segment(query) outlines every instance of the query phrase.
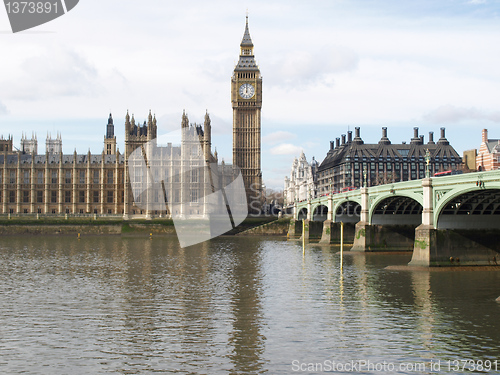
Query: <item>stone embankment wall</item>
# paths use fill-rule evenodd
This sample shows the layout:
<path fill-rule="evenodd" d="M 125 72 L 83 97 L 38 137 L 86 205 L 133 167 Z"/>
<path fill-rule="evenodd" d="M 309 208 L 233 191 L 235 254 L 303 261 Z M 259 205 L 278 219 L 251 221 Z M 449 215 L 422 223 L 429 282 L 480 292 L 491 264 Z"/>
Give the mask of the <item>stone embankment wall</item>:
<path fill-rule="evenodd" d="M 156 224 L 139 224 L 135 223 L 131 224 L 127 223 L 123 224 L 83 225 L 32 225 L 0 225 L 0 236 L 5 235 L 93 235 L 149 235 L 150 233 L 157 234 L 164 234 L 171 235 L 175 234 L 175 228 L 172 226 L 167 226 Z"/>
<path fill-rule="evenodd" d="M 284 218 L 267 223 L 244 231 L 237 234 L 239 236 L 282 236 L 286 237 L 287 236 L 290 220 L 289 218 Z"/>
<path fill-rule="evenodd" d="M 176 235 L 175 228 L 172 221 L 162 221 L 161 223 L 120 221 L 116 223 L 81 223 L 83 224 L 59 222 L 61 223 L 15 223 L 11 222 L 4 224 L 0 223 L 0 236 L 5 235 L 107 235 L 123 235 L 127 236 L 156 234 L 157 235 Z M 288 231 L 289 219 L 281 219 L 245 230 L 237 234 L 243 236 L 247 235 L 254 236 L 264 235 L 279 236 L 286 236 Z M 245 225 L 247 226 L 256 225 L 252 222 Z M 236 234 L 230 232 L 228 235 Z"/>
<path fill-rule="evenodd" d="M 42 225 L 8 225 L 6 226 L 0 226 L 0 235 L 70 235 L 85 234 L 98 235 L 121 234 L 121 225 Z"/>

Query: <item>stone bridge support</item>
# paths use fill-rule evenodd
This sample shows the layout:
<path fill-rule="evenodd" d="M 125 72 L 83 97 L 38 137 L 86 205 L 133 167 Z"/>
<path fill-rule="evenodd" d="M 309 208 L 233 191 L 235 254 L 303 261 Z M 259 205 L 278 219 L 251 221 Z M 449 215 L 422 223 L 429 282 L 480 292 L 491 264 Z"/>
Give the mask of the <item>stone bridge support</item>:
<path fill-rule="evenodd" d="M 301 236 L 302 232 L 302 220 L 300 220 L 292 219 L 291 221 L 290 219 L 288 234 L 288 238 L 292 239 L 297 237 Z"/>
<path fill-rule="evenodd" d="M 478 265 L 500 265 L 500 245 L 498 242 L 498 229 L 436 229 L 437 225 L 434 221 L 433 192 L 432 180 L 428 178 L 423 180 L 422 184 L 423 190 L 423 200 L 424 204 L 422 216 L 422 223 L 415 231 L 415 238 L 413 254 L 410 266 L 455 266 Z"/>
<path fill-rule="evenodd" d="M 433 196 L 432 178 L 426 178 L 422 180 L 423 194 L 422 224 L 415 229 L 415 239 L 412 259 L 409 265 L 414 266 L 430 266 L 432 257 L 437 255 L 437 230 L 434 225 Z"/>
<path fill-rule="evenodd" d="M 288 236 L 289 239 L 295 239 L 299 238 L 301 240 L 303 239 L 307 242 L 312 239 L 317 241 L 321 238 L 322 234 L 323 222 L 315 222 L 310 220 L 304 219 L 306 220 L 291 220 L 289 225 Z"/>
<path fill-rule="evenodd" d="M 371 235 L 369 219 L 369 200 L 368 189 L 364 186 L 361 190 L 361 206 L 360 221 L 356 224 L 355 229 L 355 233 L 353 245 L 350 251 L 365 251 L 371 248 Z"/>
<path fill-rule="evenodd" d="M 413 236 L 414 234 L 414 226 L 408 225 L 374 225 L 370 224 L 369 209 L 370 211 L 368 188 L 361 188 L 361 210 L 360 221 L 356 224 L 353 245 L 350 251 L 412 251 L 414 244 Z"/>
<path fill-rule="evenodd" d="M 322 244 L 340 244 L 341 238 L 341 222 L 334 222 L 330 220 L 323 221 L 323 229 L 322 236 L 320 242 Z M 355 232 L 355 227 L 354 223 L 344 223 L 344 232 L 343 230 L 344 238 L 344 243 L 349 244 L 353 243 Z"/>

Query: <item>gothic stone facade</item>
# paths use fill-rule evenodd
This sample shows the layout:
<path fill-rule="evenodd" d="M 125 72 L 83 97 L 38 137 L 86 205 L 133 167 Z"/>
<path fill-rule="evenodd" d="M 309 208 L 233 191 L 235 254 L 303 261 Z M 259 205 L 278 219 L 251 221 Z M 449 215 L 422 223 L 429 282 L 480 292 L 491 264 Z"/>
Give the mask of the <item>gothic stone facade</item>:
<path fill-rule="evenodd" d="M 240 167 L 246 190 L 249 212 L 260 212 L 262 205 L 262 183 L 261 160 L 261 118 L 262 96 L 262 78 L 259 68 L 256 63 L 253 50 L 254 45 L 250 36 L 247 17 L 246 27 L 240 47 L 240 55 L 231 80 L 231 97 L 233 112 L 233 164 Z"/>
<path fill-rule="evenodd" d="M 137 148 L 156 138 L 157 127 L 156 118 L 149 114 L 148 119 L 142 126 L 135 123 L 134 116 L 127 113 L 125 121 L 125 155 L 120 153 L 116 146 L 113 119 L 110 115 L 104 140 L 104 151 L 100 154 L 76 154 L 63 155 L 62 148 L 53 149 L 54 140 L 48 137 L 46 155 L 40 155 L 13 150 L 11 137 L 0 140 L 1 151 L 0 156 L 0 213 L 9 214 L 109 214 L 129 216 L 143 216 L 147 217 L 169 215 L 171 211 L 148 210 L 143 201 L 134 201 L 130 183 L 136 176 L 128 176 L 128 156 Z M 158 154 L 158 160 L 152 160 L 156 165 L 169 171 L 173 179 L 165 181 L 174 193 L 172 198 L 173 202 L 186 203 L 178 206 L 187 214 L 195 214 L 203 211 L 203 196 L 225 184 L 232 180 L 233 170 L 230 165 L 222 165 L 216 180 L 207 185 L 205 176 L 191 176 L 193 180 L 181 180 L 183 166 L 189 166 L 179 146 L 170 145 L 161 149 L 162 154 Z M 211 127 L 208 112 L 205 117 L 204 126 L 189 123 L 187 115 L 183 113 L 181 127 L 197 134 L 205 161 L 217 164 L 217 155 L 211 154 Z M 159 191 L 150 190 L 146 199 L 162 199 L 163 195 Z M 182 184 L 190 184 L 191 197 L 182 197 Z M 31 138 L 34 143 L 36 148 L 36 138 Z M 59 134 L 56 140 L 61 139 Z"/>
<path fill-rule="evenodd" d="M 317 161 L 313 159 L 310 165 L 307 161 L 305 154 L 302 152 L 299 158 L 295 158 L 293 162 L 290 177 L 285 177 L 284 196 L 285 201 L 289 204 L 295 201 L 302 201 L 307 199 L 316 197 L 316 171 L 318 167 Z"/>

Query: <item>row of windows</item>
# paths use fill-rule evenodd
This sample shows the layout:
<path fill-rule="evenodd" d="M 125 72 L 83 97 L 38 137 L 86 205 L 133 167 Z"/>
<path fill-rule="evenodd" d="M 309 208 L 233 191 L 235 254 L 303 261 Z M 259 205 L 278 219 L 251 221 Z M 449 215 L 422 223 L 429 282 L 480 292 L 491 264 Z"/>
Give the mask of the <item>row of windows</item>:
<path fill-rule="evenodd" d="M 93 211 L 94 214 L 98 214 L 101 212 L 96 207 Z M 42 209 L 41 208 L 37 208 L 37 213 L 40 214 L 44 213 Z M 79 209 L 79 214 L 82 214 L 87 213 L 84 209 Z M 64 213 L 68 214 L 72 213 L 70 209 L 66 208 Z M 51 213 L 54 214 L 58 213 L 58 210 L 52 208 Z M 108 209 L 106 214 L 113 214 L 113 210 L 112 209 Z M 16 211 L 12 208 L 10 208 L 9 211 L 12 215 Z M 23 213 L 27 214 L 30 213 L 28 209 L 23 209 Z M 123 210 L 122 209 L 121 214 L 123 214 Z M 135 215 L 135 210 L 134 213 Z"/>
<path fill-rule="evenodd" d="M 31 184 L 31 172 L 28 170 L 23 170 L 21 173 L 20 183 L 25 184 Z M 45 184 L 45 175 L 44 171 L 37 171 L 35 174 L 35 183 L 40 184 Z M 59 175 L 58 171 L 51 171 L 49 174 L 49 183 L 55 184 L 59 183 Z M 113 184 L 115 175 L 113 170 L 105 172 L 105 182 L 109 184 Z M 99 170 L 94 170 L 91 174 L 91 182 L 97 184 L 101 183 Z M 15 184 L 17 181 L 16 171 L 12 170 L 8 175 L 6 182 L 10 184 Z M 64 180 L 64 183 L 69 184 L 73 183 L 72 178 L 72 171 L 66 171 L 63 176 Z M 80 171 L 76 174 L 79 178 L 79 183 L 83 184 L 87 183 L 86 178 L 86 171 Z M 3 183 L 2 177 L 2 173 L 0 173 L 0 184 Z M 119 174 L 122 184 L 123 182 L 123 174 Z"/>
<path fill-rule="evenodd" d="M 379 170 L 384 170 L 384 165 L 387 171 L 391 171 L 393 169 L 398 170 L 402 169 L 405 170 L 409 168 L 413 170 L 417 170 L 417 165 L 419 170 L 425 170 L 425 163 L 394 163 L 396 164 L 388 163 L 353 163 L 352 166 L 353 170 L 358 170 L 366 168 L 372 171 L 376 170 L 377 164 Z M 456 164 L 440 163 L 429 164 L 431 171 L 434 167 L 434 170 L 438 170 L 442 167 L 445 171 L 446 169 L 456 167 Z M 331 174 L 336 174 L 344 170 L 343 165 L 320 173 L 320 177 L 327 176 Z M 346 168 L 347 173 L 351 167 L 351 165 L 347 163 Z"/>
<path fill-rule="evenodd" d="M 403 160 L 397 156 L 393 158 L 390 156 L 385 157 L 387 158 L 382 157 L 378 157 L 355 156 L 352 158 L 348 155 L 345 159 L 347 162 L 352 161 L 360 161 L 358 160 L 375 162 L 377 161 L 393 162 L 391 161 L 398 162 L 405 162 L 409 159 L 407 158 L 408 150 L 399 150 L 403 157 Z M 460 160 L 460 158 L 456 158 L 453 156 L 447 157 L 449 156 L 445 155 L 441 158 L 437 155 L 431 158 L 431 162 L 439 162 L 440 158 L 444 161 L 449 160 L 454 163 L 456 160 Z M 415 157 L 414 155 L 409 158 L 411 161 L 418 160 L 422 161 L 425 159 L 423 156 Z"/>
<path fill-rule="evenodd" d="M 397 182 L 402 181 L 407 181 L 409 176 L 411 176 L 411 180 L 421 179 L 425 177 L 425 171 L 411 171 L 409 174 L 407 170 L 401 173 L 397 172 L 390 172 L 369 176 L 370 186 L 389 183 L 393 181 Z M 338 190 L 346 186 L 361 186 L 363 180 L 358 172 L 351 177 L 347 178 L 334 178 L 324 179 L 322 183 L 327 185 L 319 187 L 319 192 L 326 192 L 332 190 Z"/>
<path fill-rule="evenodd" d="M 132 183 L 142 183 L 146 181 L 144 174 L 144 170 L 141 168 L 134 168 L 134 175 L 132 179 Z M 170 182 L 170 173 L 168 169 L 163 171 L 165 173 L 160 174 L 157 168 L 154 171 L 154 180 L 159 181 Z M 188 178 L 190 183 L 199 183 L 199 169 L 193 169 L 189 172 L 189 176 Z M 173 172 L 173 183 L 180 183 L 180 176 L 179 169 L 175 169 Z"/>
<path fill-rule="evenodd" d="M 31 198 L 30 191 L 21 191 L 21 203 L 31 203 Z M 101 199 L 99 191 L 92 191 L 90 195 L 92 203 L 100 203 Z M 45 196 L 43 191 L 35 191 L 35 203 L 44 203 L 44 198 Z M 58 191 L 51 191 L 47 203 L 58 203 Z M 76 202 L 81 203 L 86 203 L 86 191 L 78 191 Z M 72 191 L 65 191 L 63 195 L 62 202 L 67 203 L 72 203 Z M 113 203 L 116 201 L 114 199 L 115 195 L 113 191 L 108 191 L 105 197 L 105 203 Z M 12 203 L 16 203 L 16 191 L 9 191 L 7 194 L 7 202 Z M 121 202 L 124 203 L 123 193 L 119 195 L 121 195 Z M 0 190 L 0 202 L 2 202 L 2 193 Z"/>
<path fill-rule="evenodd" d="M 189 203 L 198 203 L 199 198 L 200 196 L 199 191 L 194 189 L 189 189 Z M 154 203 L 162 202 L 164 201 L 163 192 L 159 191 L 154 191 L 151 198 Z M 171 198 L 173 203 L 181 203 L 180 194 L 180 190 L 175 189 Z M 136 203 L 140 203 L 144 200 L 141 191 L 136 191 L 134 194 L 135 199 L 134 199 Z"/>

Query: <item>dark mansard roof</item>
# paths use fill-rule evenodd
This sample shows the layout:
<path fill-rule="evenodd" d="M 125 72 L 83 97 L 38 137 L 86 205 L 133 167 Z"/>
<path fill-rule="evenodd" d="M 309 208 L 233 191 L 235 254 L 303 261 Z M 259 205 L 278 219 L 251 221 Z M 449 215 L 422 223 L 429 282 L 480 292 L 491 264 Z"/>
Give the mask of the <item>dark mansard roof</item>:
<path fill-rule="evenodd" d="M 460 164 L 461 158 L 445 137 L 441 137 L 437 143 L 431 141 L 426 144 L 420 141 L 420 138 L 413 138 L 409 144 L 392 144 L 389 139 L 385 136 L 376 144 L 365 144 L 359 136 L 347 142 L 329 150 L 325 158 L 318 168 L 318 172 L 329 169 L 349 161 L 357 161 L 376 162 L 390 160 L 410 161 L 413 160 L 425 160 L 425 153 L 428 149 L 432 160 L 441 160 L 445 159 L 450 160 L 454 160 Z"/>

